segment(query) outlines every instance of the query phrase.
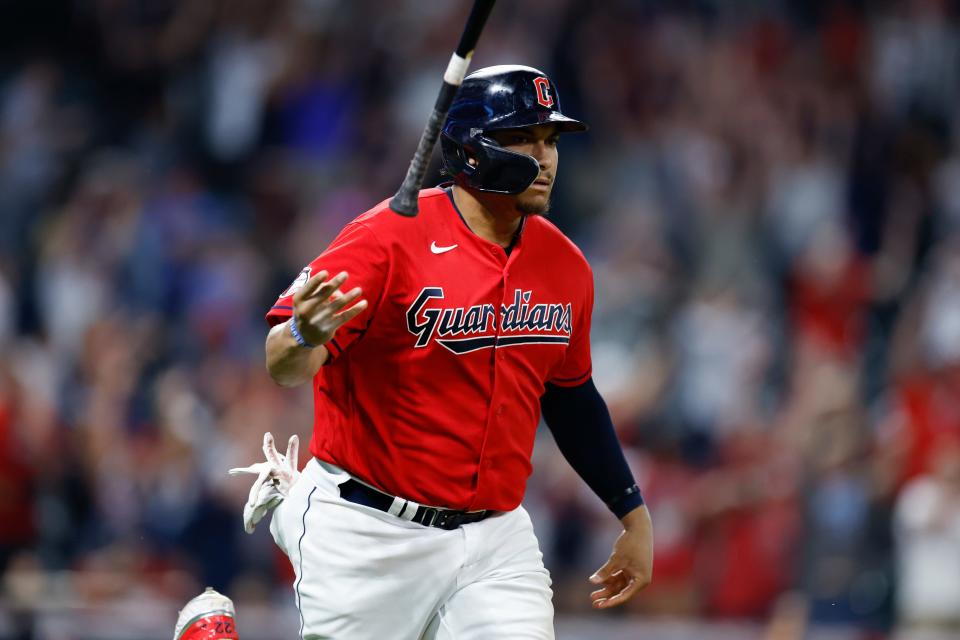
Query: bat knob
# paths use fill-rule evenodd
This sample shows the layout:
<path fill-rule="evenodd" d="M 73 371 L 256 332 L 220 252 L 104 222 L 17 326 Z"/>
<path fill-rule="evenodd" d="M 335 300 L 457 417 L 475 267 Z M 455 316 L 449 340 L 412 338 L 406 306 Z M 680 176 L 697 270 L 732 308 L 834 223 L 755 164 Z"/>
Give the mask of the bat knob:
<path fill-rule="evenodd" d="M 414 197 L 409 197 L 405 194 L 398 192 L 390 201 L 390 208 L 397 214 L 407 217 L 415 217 L 418 213 L 418 193 L 414 192 Z"/>

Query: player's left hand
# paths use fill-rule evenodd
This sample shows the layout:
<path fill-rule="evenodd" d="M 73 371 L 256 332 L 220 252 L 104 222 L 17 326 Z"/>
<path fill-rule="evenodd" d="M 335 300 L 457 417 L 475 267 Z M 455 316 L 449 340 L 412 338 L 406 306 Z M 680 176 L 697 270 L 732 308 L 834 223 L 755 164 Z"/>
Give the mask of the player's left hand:
<path fill-rule="evenodd" d="M 648 510 L 645 506 L 639 506 L 621 519 L 625 528 L 616 541 L 610 559 L 590 578 L 590 582 L 601 587 L 590 594 L 594 608 L 606 609 L 626 602 L 652 581 L 653 555 L 653 538 L 652 525 Z"/>
<path fill-rule="evenodd" d="M 229 469 L 229 475 L 249 474 L 256 475 L 257 478 L 250 490 L 247 502 L 244 507 L 244 528 L 246 532 L 252 534 L 260 520 L 271 510 L 281 503 L 289 493 L 290 489 L 299 477 L 300 473 L 297 468 L 298 462 L 299 439 L 297 435 L 290 436 L 285 456 L 278 453 L 272 433 L 266 432 L 263 439 L 263 450 L 266 460 L 246 467 Z"/>

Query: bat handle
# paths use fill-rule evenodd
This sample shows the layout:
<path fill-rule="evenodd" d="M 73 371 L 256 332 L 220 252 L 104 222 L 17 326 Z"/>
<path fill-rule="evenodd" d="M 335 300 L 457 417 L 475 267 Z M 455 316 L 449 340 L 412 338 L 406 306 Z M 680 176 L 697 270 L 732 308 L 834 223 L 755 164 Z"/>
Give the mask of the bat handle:
<path fill-rule="evenodd" d="M 398 214 L 409 217 L 417 216 L 418 210 L 418 197 L 430 158 L 453 99 L 465 75 L 476 44 L 493 7 L 495 0 L 475 0 L 474 4 L 455 53 L 452 55 L 443 79 L 443 83 L 432 112 L 419 141 L 416 151 L 400 187 L 390 202 L 390 208 Z"/>

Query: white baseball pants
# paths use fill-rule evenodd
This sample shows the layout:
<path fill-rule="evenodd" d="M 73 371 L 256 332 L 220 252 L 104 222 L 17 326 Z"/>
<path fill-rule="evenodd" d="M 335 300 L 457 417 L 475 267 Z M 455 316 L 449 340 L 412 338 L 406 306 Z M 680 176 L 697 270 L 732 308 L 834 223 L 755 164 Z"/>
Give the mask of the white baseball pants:
<path fill-rule="evenodd" d="M 343 470 L 311 459 L 283 503 L 274 512 L 270 529 L 278 546 L 287 554 L 296 572 L 294 586 L 302 639 L 395 640 L 554 639 L 551 583 L 528 514 L 522 507 L 449 531 L 409 522 L 375 509 L 348 502 L 340 498 L 337 484 L 350 478 Z"/>

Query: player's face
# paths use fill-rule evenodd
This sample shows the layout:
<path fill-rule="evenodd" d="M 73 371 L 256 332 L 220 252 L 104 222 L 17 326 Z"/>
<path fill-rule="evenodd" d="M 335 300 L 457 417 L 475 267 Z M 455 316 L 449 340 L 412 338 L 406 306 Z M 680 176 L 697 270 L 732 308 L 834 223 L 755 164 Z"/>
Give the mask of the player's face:
<path fill-rule="evenodd" d="M 517 129 L 508 129 L 490 132 L 488 135 L 504 148 L 534 157 L 540 165 L 540 173 L 536 181 L 523 192 L 516 196 L 517 209 L 526 214 L 543 214 L 547 212 L 558 163 L 558 150 L 557 145 L 559 134 L 555 124 L 545 124 Z"/>

